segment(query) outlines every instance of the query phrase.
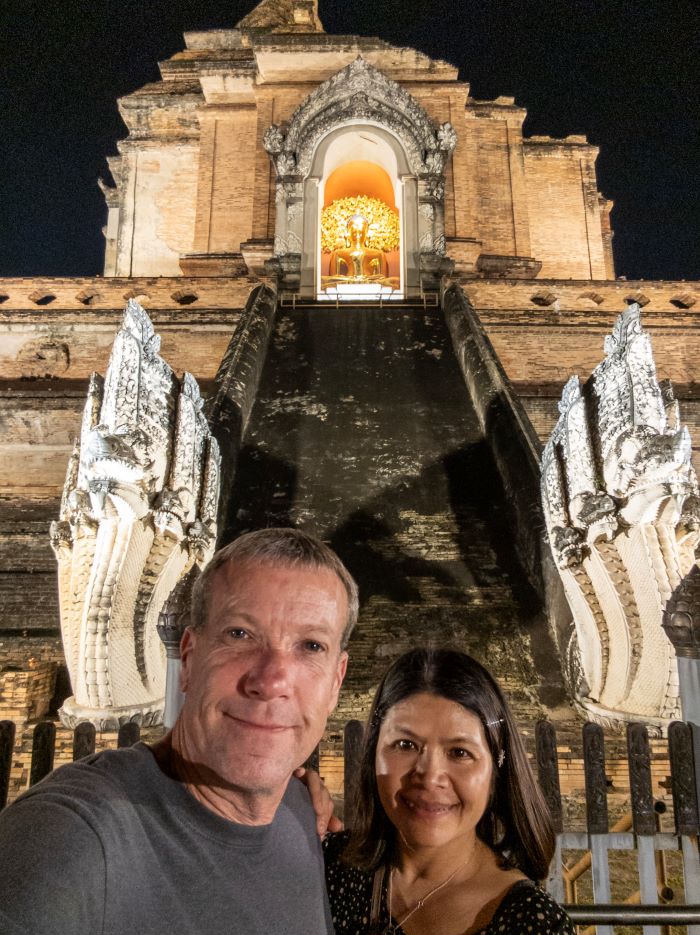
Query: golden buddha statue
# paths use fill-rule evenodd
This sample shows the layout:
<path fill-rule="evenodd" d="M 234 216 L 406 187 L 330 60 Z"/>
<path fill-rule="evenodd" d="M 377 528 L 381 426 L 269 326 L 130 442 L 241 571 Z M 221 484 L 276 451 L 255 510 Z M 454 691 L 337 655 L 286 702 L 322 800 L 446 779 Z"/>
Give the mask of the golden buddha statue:
<path fill-rule="evenodd" d="M 386 259 L 383 251 L 366 247 L 369 224 L 366 218 L 361 213 L 355 213 L 348 220 L 346 226 L 346 249 L 333 250 L 330 260 L 330 275 L 337 280 L 360 282 L 381 279 L 386 276 Z"/>

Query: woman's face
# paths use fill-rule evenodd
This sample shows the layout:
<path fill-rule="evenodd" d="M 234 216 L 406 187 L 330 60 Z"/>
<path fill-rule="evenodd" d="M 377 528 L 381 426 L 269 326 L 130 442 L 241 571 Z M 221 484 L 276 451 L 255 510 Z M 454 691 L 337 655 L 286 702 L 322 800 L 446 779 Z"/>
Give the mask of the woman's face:
<path fill-rule="evenodd" d="M 429 693 L 417 693 L 398 703 L 389 710 L 380 728 L 375 761 L 377 783 L 380 800 L 388 817 L 399 833 L 399 839 L 411 848 L 442 846 L 473 841 L 476 827 L 489 802 L 493 771 L 492 759 L 480 718 L 457 703 Z"/>

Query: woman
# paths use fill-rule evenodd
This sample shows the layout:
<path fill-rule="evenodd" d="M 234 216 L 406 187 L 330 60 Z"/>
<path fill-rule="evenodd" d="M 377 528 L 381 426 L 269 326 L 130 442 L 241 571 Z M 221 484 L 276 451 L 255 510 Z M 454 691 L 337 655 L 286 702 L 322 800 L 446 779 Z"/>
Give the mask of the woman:
<path fill-rule="evenodd" d="M 516 727 L 500 689 L 488 672 L 472 658 L 458 651 L 415 649 L 398 658 L 383 677 L 373 702 L 366 731 L 356 797 L 354 826 L 349 833 L 330 835 L 325 844 L 327 886 L 337 935 L 374 932 L 414 935 L 573 935 L 574 930 L 564 911 L 532 881 L 544 879 L 555 847 L 549 813 L 537 786 Z"/>

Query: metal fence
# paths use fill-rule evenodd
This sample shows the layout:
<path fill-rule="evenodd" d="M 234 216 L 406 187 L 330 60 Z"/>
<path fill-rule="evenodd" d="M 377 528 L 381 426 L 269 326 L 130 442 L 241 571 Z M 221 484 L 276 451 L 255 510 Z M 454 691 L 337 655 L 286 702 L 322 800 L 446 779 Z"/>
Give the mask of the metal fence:
<path fill-rule="evenodd" d="M 673 830 L 660 830 L 660 816 L 667 806 L 653 798 L 651 771 L 651 753 L 647 729 L 643 724 L 629 724 L 627 730 L 627 760 L 629 773 L 631 812 L 610 828 L 608 809 L 608 788 L 603 730 L 595 723 L 583 726 L 583 756 L 585 781 L 586 831 L 565 830 L 555 729 L 549 721 L 538 722 L 535 733 L 535 755 L 539 782 L 549 806 L 557 835 L 556 853 L 547 887 L 554 898 L 565 905 L 575 924 L 589 927 L 578 931 L 612 935 L 615 925 L 642 926 L 644 935 L 666 935 L 671 925 L 687 926 L 688 935 L 700 935 L 700 860 L 698 855 L 699 811 L 691 725 L 675 721 L 668 731 L 671 794 L 673 805 Z M 358 721 L 348 721 L 344 730 L 345 825 L 352 826 L 352 791 L 357 775 L 364 726 Z M 56 729 L 54 722 L 44 721 L 34 727 L 29 782 L 33 786 L 53 769 Z M 638 885 L 621 904 L 611 904 L 610 851 L 634 852 Z M 15 724 L 0 720 L 0 809 L 6 805 L 13 758 Z M 80 724 L 73 733 L 73 757 L 74 761 L 95 752 L 96 729 L 91 724 Z M 666 879 L 665 856 L 672 851 L 680 853 L 684 892 L 677 894 Z M 127 723 L 118 730 L 117 747 L 129 746 L 138 741 L 141 732 L 137 724 Z M 578 899 L 579 882 L 587 872 L 592 876 L 593 903 L 581 904 Z M 305 764 L 318 769 L 320 759 L 318 747 Z M 583 852 L 583 856 L 565 862 L 568 851 Z"/>

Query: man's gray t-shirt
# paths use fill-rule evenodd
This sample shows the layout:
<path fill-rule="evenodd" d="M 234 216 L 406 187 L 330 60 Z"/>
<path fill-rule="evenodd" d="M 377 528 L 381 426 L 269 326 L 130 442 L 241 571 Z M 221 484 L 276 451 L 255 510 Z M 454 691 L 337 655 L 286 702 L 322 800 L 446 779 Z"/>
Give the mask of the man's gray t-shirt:
<path fill-rule="evenodd" d="M 299 781 L 292 779 L 271 825 L 245 826 L 227 821 L 204 808 L 180 783 L 163 774 L 149 748 L 139 743 L 130 749 L 105 752 L 58 770 L 0 814 L 0 931 L 5 935 L 235 935 L 326 935 L 333 932 L 325 889 L 322 858 L 308 793 Z"/>

